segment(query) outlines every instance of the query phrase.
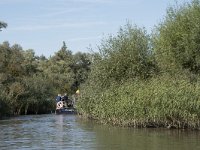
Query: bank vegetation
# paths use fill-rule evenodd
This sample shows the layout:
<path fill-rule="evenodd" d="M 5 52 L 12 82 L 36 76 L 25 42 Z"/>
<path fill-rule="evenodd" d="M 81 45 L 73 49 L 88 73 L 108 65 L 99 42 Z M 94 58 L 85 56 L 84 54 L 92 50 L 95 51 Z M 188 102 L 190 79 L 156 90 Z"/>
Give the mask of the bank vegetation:
<path fill-rule="evenodd" d="M 6 116 L 33 114 L 41 114 L 54 112 L 56 107 L 55 98 L 58 93 L 62 94 L 67 93 L 69 96 L 75 93 L 81 83 L 85 82 L 87 75 L 90 70 L 90 54 L 78 52 L 79 53 L 73 54 L 70 50 L 69 51 L 64 41 L 60 49 L 54 55 L 47 58 L 44 56 L 36 56 L 33 49 L 24 50 L 19 44 L 10 45 L 9 42 L 3 42 L 0 46 L 0 118 Z"/>
<path fill-rule="evenodd" d="M 103 39 L 99 47 L 99 52 L 93 58 L 94 61 L 91 66 L 91 72 L 87 81 L 82 87 L 80 100 L 78 104 L 79 112 L 83 115 L 100 121 L 104 123 L 110 123 L 116 125 L 140 127 L 155 127 L 200 129 L 200 0 L 194 0 L 189 3 L 185 3 L 181 5 L 176 5 L 168 8 L 165 16 L 161 22 L 154 29 L 151 34 L 148 34 L 145 28 L 141 28 L 136 25 L 128 23 L 120 29 L 116 35 Z"/>

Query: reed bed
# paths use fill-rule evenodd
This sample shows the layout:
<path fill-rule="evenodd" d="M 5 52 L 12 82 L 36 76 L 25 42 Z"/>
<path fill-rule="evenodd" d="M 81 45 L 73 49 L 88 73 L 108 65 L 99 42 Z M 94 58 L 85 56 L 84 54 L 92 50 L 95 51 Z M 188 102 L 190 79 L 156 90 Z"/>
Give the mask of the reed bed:
<path fill-rule="evenodd" d="M 86 114 L 92 118 L 104 123 L 110 123 L 114 125 L 137 127 L 158 127 L 173 128 L 184 129 L 188 128 L 193 129 L 200 129 L 200 82 L 192 83 L 182 77 L 177 78 L 169 76 L 161 76 L 163 77 L 153 78 L 145 82 L 141 81 L 127 82 L 120 86 L 114 85 L 108 89 L 96 92 L 95 93 L 95 89 L 87 89 L 87 93 L 83 91 L 81 99 L 78 104 L 81 114 Z"/>

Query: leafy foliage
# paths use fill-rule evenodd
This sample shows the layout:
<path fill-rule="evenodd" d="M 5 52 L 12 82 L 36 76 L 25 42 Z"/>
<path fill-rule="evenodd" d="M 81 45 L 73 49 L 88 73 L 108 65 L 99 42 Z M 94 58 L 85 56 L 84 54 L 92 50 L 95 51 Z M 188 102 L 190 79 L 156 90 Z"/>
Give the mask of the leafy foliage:
<path fill-rule="evenodd" d="M 0 27 L 0 31 L 3 31 L 1 29 L 4 28 L 8 27 L 7 26 L 7 23 L 6 23 L 2 21 L 0 21 Z"/>
<path fill-rule="evenodd" d="M 86 54 L 82 53 L 73 55 L 67 48 L 64 42 L 61 49 L 53 56 L 48 59 L 43 56 L 37 57 L 32 49 L 23 50 L 21 46 L 16 44 L 12 46 L 7 42 L 0 45 L 0 98 L 0 117 L 6 114 L 7 115 L 31 114 L 40 113 L 48 113 L 55 110 L 55 102 L 54 97 L 59 93 L 66 93 L 73 94 L 80 84 L 84 82 L 87 78 L 87 74 L 89 73 L 89 62 L 87 65 L 84 61 L 88 60 Z M 77 66 L 76 71 L 72 66 Z M 74 86 L 77 81 L 78 84 Z M 81 62 L 78 65 L 77 62 Z M 79 57 L 74 57 L 78 55 Z"/>
<path fill-rule="evenodd" d="M 123 83 L 125 81 L 130 79 L 134 80 L 139 79 L 145 79 L 149 78 L 152 74 L 153 70 L 155 69 L 155 65 L 152 60 L 153 56 L 151 54 L 149 44 L 149 37 L 145 30 L 146 29 L 141 29 L 136 26 L 134 26 L 127 24 L 124 28 L 120 28 L 117 36 L 110 36 L 106 41 L 105 39 L 99 47 L 99 57 L 94 63 L 90 78 L 92 79 L 88 82 L 94 82 L 95 86 L 105 87 L 109 87 L 112 83 L 119 82 Z"/>
<path fill-rule="evenodd" d="M 151 36 L 147 35 L 144 29 L 127 25 L 119 31 L 117 36 L 113 37 L 111 36 L 100 45 L 99 52 L 96 56 L 91 69 L 91 74 L 88 81 L 81 89 L 82 93 L 78 106 L 80 113 L 105 123 L 111 123 L 116 125 L 140 127 L 156 127 L 179 128 L 188 128 L 199 129 L 200 125 L 199 99 L 200 59 L 199 34 L 200 28 L 199 24 L 200 20 L 200 0 L 194 0 L 190 3 L 186 3 L 181 6 L 169 7 L 167 14 L 163 21 L 155 29 Z"/>
<path fill-rule="evenodd" d="M 177 70 L 188 70 L 193 73 L 199 73 L 200 67 L 200 30 L 200 24 L 199 26 L 200 18 L 200 3 L 198 0 L 194 0 L 190 3 L 187 3 L 181 6 L 169 7 L 165 19 L 161 24 L 157 26 L 157 31 L 154 35 L 154 47 L 156 59 L 159 65 L 162 70 L 167 71 L 172 70 L 170 71 Z"/>

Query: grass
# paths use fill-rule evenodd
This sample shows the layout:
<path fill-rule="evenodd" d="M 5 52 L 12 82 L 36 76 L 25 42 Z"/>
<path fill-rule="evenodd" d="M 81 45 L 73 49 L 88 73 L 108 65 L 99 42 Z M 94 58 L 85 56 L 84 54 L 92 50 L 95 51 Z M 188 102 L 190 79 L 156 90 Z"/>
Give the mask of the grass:
<path fill-rule="evenodd" d="M 186 78 L 183 77 L 177 78 L 169 76 L 160 76 L 162 77 L 153 78 L 147 81 L 135 81 L 127 82 L 121 85 L 114 85 L 107 89 L 102 89 L 102 91 L 95 91 L 95 87 L 88 87 L 83 91 L 82 96 L 78 104 L 78 108 L 82 114 L 89 116 L 94 119 L 96 119 L 104 123 L 110 123 L 116 125 L 124 126 L 143 127 L 156 127 L 177 128 L 181 129 L 185 128 L 198 129 L 200 128 L 200 84 L 198 81 L 194 84 L 189 82 Z"/>

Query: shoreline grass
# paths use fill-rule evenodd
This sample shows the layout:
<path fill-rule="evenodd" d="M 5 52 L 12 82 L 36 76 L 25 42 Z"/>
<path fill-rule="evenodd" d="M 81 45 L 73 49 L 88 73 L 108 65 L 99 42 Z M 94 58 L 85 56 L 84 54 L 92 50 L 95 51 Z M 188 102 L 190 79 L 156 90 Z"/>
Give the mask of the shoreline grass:
<path fill-rule="evenodd" d="M 85 92 L 83 90 L 83 94 L 78 104 L 79 109 L 81 114 L 85 114 L 89 117 L 98 120 L 103 123 L 110 123 L 114 125 L 126 126 L 135 127 L 162 127 L 167 128 L 188 129 L 200 129 L 200 82 L 191 83 L 187 80 L 183 78 L 174 78 L 170 76 L 163 76 L 158 78 L 153 78 L 145 82 L 140 81 L 134 82 L 127 82 L 120 86 L 113 86 L 108 89 L 98 93 L 94 92 L 95 90 L 91 88 L 89 91 Z"/>

